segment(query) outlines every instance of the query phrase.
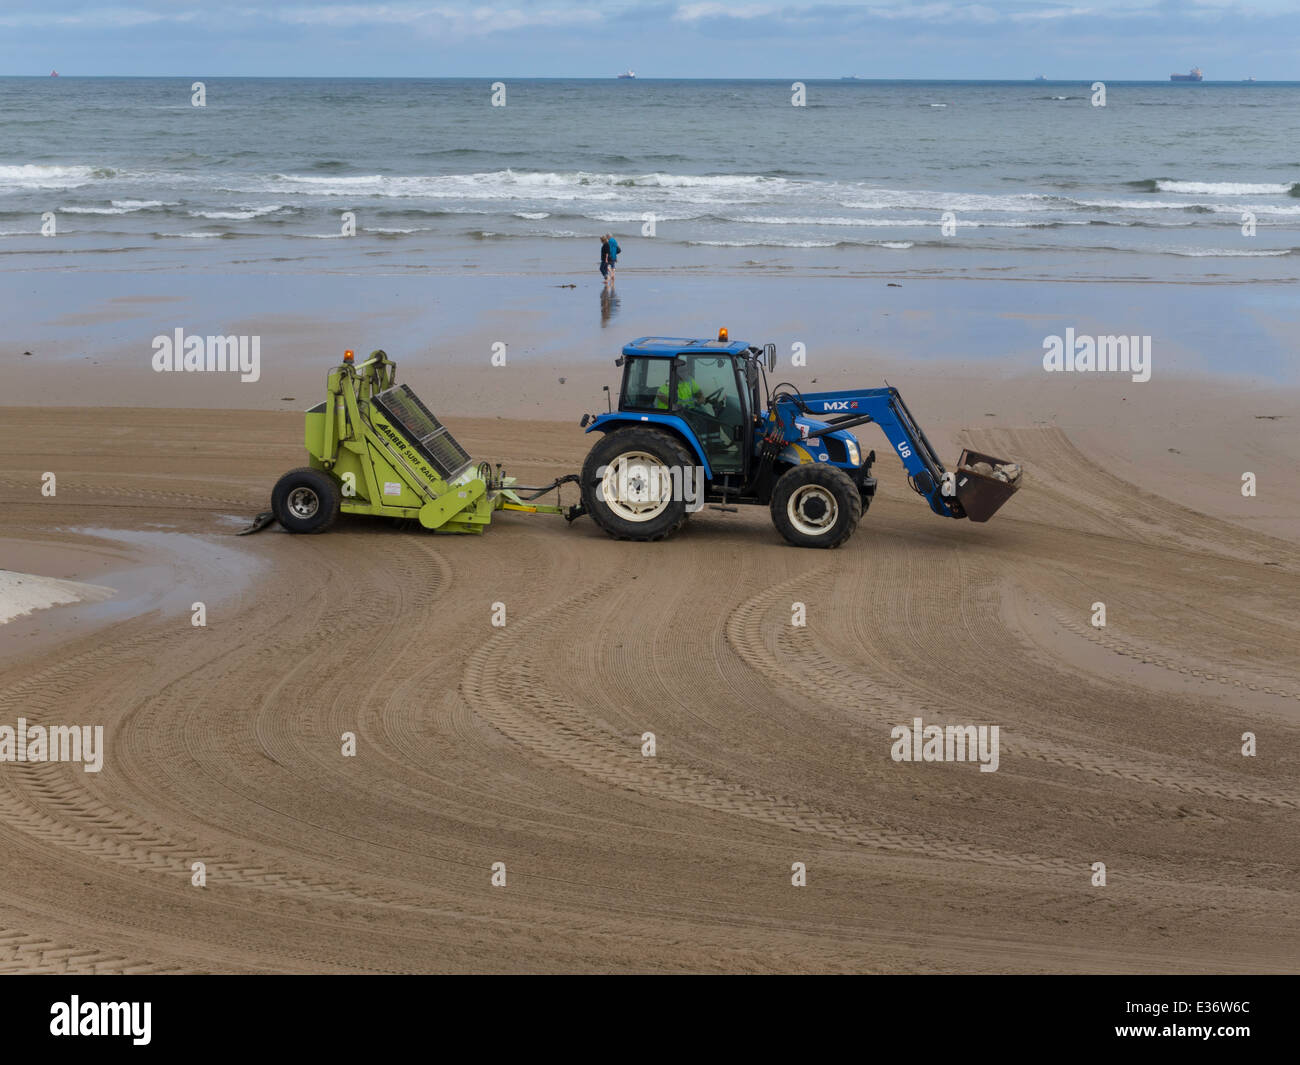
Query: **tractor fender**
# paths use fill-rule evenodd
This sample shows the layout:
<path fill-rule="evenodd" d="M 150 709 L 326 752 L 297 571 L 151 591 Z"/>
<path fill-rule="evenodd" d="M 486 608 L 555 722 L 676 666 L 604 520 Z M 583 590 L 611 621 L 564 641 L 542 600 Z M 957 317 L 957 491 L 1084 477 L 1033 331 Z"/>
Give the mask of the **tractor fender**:
<path fill-rule="evenodd" d="M 680 416 L 669 414 L 625 412 L 614 412 L 598 416 L 586 427 L 585 432 L 599 431 L 605 433 L 627 426 L 655 426 L 663 428 L 679 438 L 696 457 L 704 471 L 706 482 L 713 479 L 711 468 L 692 429 Z"/>
<path fill-rule="evenodd" d="M 789 444 L 777 455 L 777 462 L 793 466 L 817 462 L 818 458 L 802 442 L 797 444 Z"/>

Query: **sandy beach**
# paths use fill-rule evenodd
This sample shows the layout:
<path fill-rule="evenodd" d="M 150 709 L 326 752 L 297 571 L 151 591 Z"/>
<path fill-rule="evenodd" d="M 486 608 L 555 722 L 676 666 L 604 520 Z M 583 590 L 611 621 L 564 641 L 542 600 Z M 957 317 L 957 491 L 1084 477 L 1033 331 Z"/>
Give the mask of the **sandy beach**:
<path fill-rule="evenodd" d="M 1300 706 L 1295 396 L 1283 389 L 1235 390 L 1195 377 L 1159 386 L 913 366 L 889 372 L 946 459 L 967 443 L 1023 462 L 1028 484 L 988 526 L 939 520 L 910 491 L 888 454 L 877 464 L 882 490 L 854 540 L 833 553 L 788 548 L 759 508 L 698 514 L 678 537 L 660 544 L 615 543 L 584 519 L 505 514 L 481 537 L 444 537 L 353 518 L 323 536 L 232 535 L 265 502 L 274 479 L 303 460 L 299 412 L 97 406 L 4 408 L 0 554 L 7 568 L 116 589 L 113 599 L 45 608 L 0 627 L 0 689 L 8 715 L 106 726 L 103 771 L 46 763 L 0 774 L 0 867 L 23 871 L 0 887 L 0 967 L 7 971 L 767 971 L 1220 972 L 1293 970 L 1300 942 L 1297 898 Z M 464 417 L 437 402 L 443 391 L 512 401 L 489 369 L 413 367 L 405 376 L 472 452 L 534 482 L 577 469 L 589 443 L 575 422 L 613 373 L 593 365 L 561 387 L 553 368 L 519 366 L 509 379 L 552 420 Z M 890 729 L 917 719 L 1001 726 L 1000 768 L 892 762 Z M 329 363 L 301 367 L 300 407 L 314 401 Z M 791 863 L 805 862 L 812 891 L 791 888 Z M 1259 496 L 1242 498 L 1240 473 L 1257 473 Z M 508 888 L 490 886 L 492 863 L 506 862 Z M 39 494 L 45 470 L 58 472 L 57 496 Z M 807 605 L 807 628 L 790 626 L 792 602 Z M 1104 630 L 1089 624 L 1095 601 L 1109 608 Z M 206 888 L 191 886 L 193 862 L 206 863 Z M 639 752 L 645 731 L 658 738 L 655 759 Z M 867 426 L 859 437 L 883 453 L 884 438 Z M 1244 732 L 1257 735 L 1258 755 L 1242 757 Z M 1106 863 L 1107 886 L 1092 886 L 1094 862 Z M 193 603 L 205 603 L 206 627 L 191 625 Z M 359 753 L 339 755 L 349 731 Z"/>
<path fill-rule="evenodd" d="M 404 4 L 210 10 L 144 1 L 140 12 L 93 6 L 71 19 L 37 5 L 3 19 L 0 109 L 0 973 L 516 973 L 1217 974 L 1216 1003 L 1255 998 L 1239 975 L 1300 970 L 1300 363 L 1299 88 L 1281 50 L 1292 15 L 1183 13 L 1161 4 L 1135 14 L 887 4 L 444 12 Z M 716 338 L 774 349 L 758 401 L 790 417 L 756 434 L 724 357 L 752 361 L 763 348 L 691 347 L 697 381 L 675 382 L 720 477 L 751 506 L 703 508 L 677 529 L 615 524 L 500 508 L 481 537 L 425 531 L 485 487 L 411 472 L 438 459 L 389 431 L 356 510 L 399 500 L 405 522 L 346 513 L 321 536 L 244 530 L 285 473 L 308 464 L 304 412 L 324 402 L 329 371 L 378 349 L 472 457 L 536 487 L 579 472 L 596 439 L 579 422 L 619 404 L 622 346 L 642 337 Z M 1133 1003 L 1185 994 L 1157 979 L 1018 989 L 968 982 L 957 995 L 1012 1044 L 1117 1039 Z M 156 999 L 160 1039 L 264 1038 L 257 1011 L 201 996 L 192 1028 L 145 984 L 112 999 Z M 991 457 L 984 489 L 1012 495 L 990 521 L 943 495 L 926 440 L 951 472 L 965 447 Z M 284 523 L 330 516 L 354 453 L 325 446 L 330 468 L 278 493 Z M 674 385 L 645 379 L 625 443 L 678 473 L 691 453 L 644 430 Z M 277 993 L 266 1007 L 296 1053 L 338 1029 L 317 986 L 303 1024 Z M 452 479 L 471 469 L 407 397 L 402 405 Z M 878 983 L 874 1019 L 916 1013 L 911 986 Z M 844 412 L 862 450 L 804 423 Z M 622 247 L 611 288 L 596 273 L 602 233 Z M 409 1013 L 385 980 L 370 1016 Z M 1266 1006 L 1249 1017 L 1185 1018 L 1284 1027 Z M 874 392 L 898 388 L 921 432 Z M 853 390 L 797 412 L 791 394 Z M 45 1004 L 18 1017 L 44 1041 Z M 680 356 L 675 342 L 633 350 L 637 358 Z M 362 396 L 352 427 L 387 408 Z"/>

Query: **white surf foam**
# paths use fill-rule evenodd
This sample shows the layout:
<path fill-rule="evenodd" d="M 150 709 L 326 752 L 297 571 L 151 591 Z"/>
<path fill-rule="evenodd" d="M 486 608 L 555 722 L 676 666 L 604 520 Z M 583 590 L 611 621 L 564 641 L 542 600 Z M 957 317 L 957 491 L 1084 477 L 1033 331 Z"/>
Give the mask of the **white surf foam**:
<path fill-rule="evenodd" d="M 1290 193 L 1292 184 L 1220 182 L 1207 182 L 1164 180 L 1158 180 L 1154 183 L 1159 191 L 1174 193 L 1211 195 L 1282 195 Z"/>
<path fill-rule="evenodd" d="M 100 171 L 88 166 L 75 166 L 24 164 L 0 166 L 0 186 L 31 189 L 62 189 L 78 187 L 87 184 L 100 174 L 109 175 L 111 171 Z"/>
<path fill-rule="evenodd" d="M 204 210 L 189 211 L 188 214 L 192 217 L 204 218 L 214 220 L 249 220 L 268 215 L 283 209 L 284 205 L 277 204 L 257 207 L 246 207 L 235 209 L 202 211 Z"/>

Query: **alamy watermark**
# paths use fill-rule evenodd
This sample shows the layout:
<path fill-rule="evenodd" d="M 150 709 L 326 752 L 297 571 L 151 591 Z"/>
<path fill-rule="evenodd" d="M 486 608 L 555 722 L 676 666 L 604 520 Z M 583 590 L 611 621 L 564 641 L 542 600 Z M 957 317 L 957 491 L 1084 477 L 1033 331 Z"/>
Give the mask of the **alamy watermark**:
<path fill-rule="evenodd" d="M 1066 329 L 1064 336 L 1050 335 L 1043 339 L 1043 370 L 1050 372 L 1118 372 L 1131 373 L 1133 382 L 1145 382 L 1150 379 L 1152 366 L 1152 338 L 1148 336 L 1103 336 L 1077 335 L 1072 327 Z"/>
<path fill-rule="evenodd" d="M 980 762 L 980 772 L 996 772 L 1000 759 L 999 726 L 973 725 L 923 725 L 921 718 L 916 717 L 911 726 L 899 725 L 891 729 L 891 759 L 896 762 Z"/>
<path fill-rule="evenodd" d="M 72 995 L 68 1001 L 57 1001 L 52 1004 L 49 1031 L 52 1036 L 94 1036 L 131 1037 L 133 1045 L 145 1046 L 151 1042 L 151 1002 L 82 1002 L 78 995 Z"/>
<path fill-rule="evenodd" d="M 242 382 L 249 383 L 260 379 L 260 335 L 217 336 L 186 335 L 183 327 L 177 327 L 172 335 L 157 335 L 152 340 L 153 351 L 152 366 L 155 372 L 238 372 Z"/>
<path fill-rule="evenodd" d="M 685 501 L 687 511 L 693 513 L 703 509 L 706 478 L 702 468 L 669 466 L 631 461 L 621 456 L 615 463 L 602 466 L 597 470 L 596 496 L 603 501 L 644 506 L 672 501 Z"/>
<path fill-rule="evenodd" d="M 97 773 L 102 769 L 104 753 L 103 726 L 50 725 L 29 725 L 25 717 L 18 717 L 17 726 L 0 725 L 0 762 L 81 762 L 86 773 Z"/>

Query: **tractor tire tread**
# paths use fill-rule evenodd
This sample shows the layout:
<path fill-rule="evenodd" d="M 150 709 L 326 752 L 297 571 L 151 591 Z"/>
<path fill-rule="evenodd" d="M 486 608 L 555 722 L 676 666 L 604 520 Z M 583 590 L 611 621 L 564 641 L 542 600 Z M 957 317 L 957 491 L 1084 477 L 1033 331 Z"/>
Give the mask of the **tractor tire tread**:
<path fill-rule="evenodd" d="M 838 548 L 851 538 L 865 510 L 858 487 L 844 470 L 828 464 L 811 463 L 792 467 L 782 474 L 773 492 L 770 504 L 770 512 L 774 526 L 787 542 L 795 546 L 828 549 Z M 847 517 L 838 523 L 832 538 L 814 543 L 793 527 L 786 512 L 787 503 L 796 488 L 806 483 L 817 483 L 833 491 L 840 507 L 846 511 Z"/>

